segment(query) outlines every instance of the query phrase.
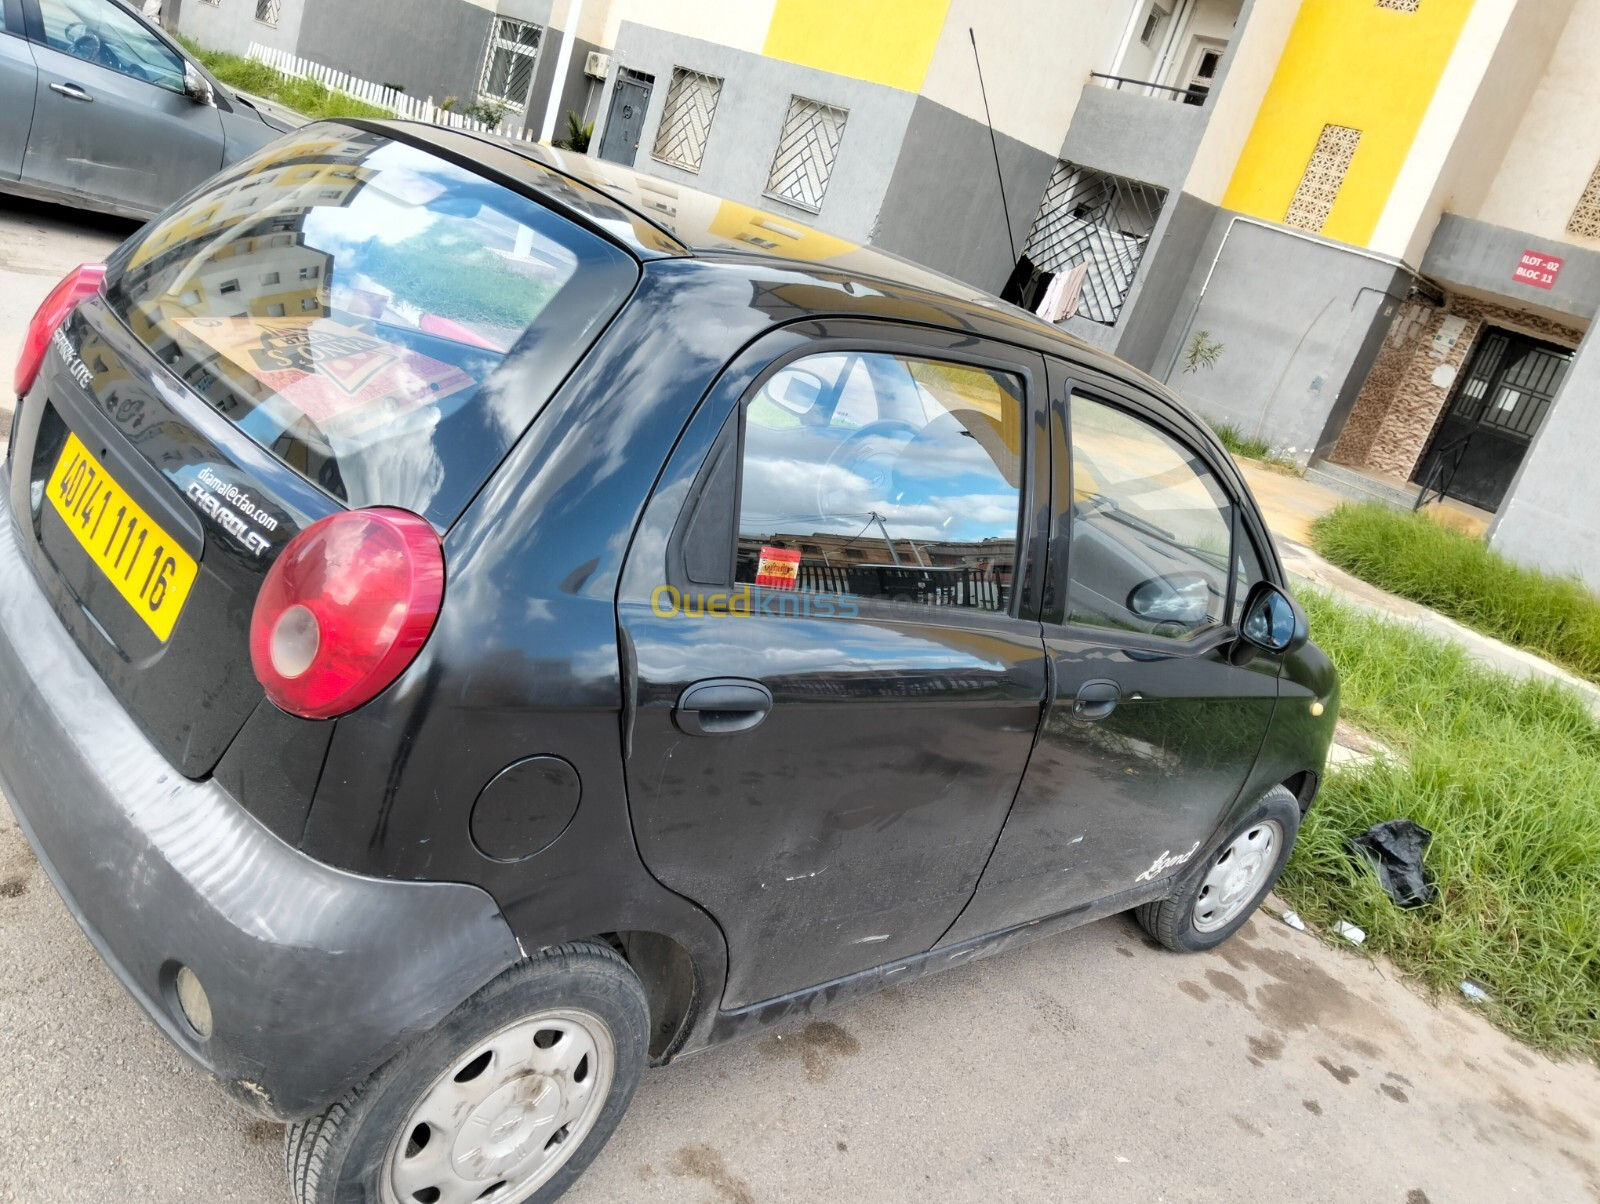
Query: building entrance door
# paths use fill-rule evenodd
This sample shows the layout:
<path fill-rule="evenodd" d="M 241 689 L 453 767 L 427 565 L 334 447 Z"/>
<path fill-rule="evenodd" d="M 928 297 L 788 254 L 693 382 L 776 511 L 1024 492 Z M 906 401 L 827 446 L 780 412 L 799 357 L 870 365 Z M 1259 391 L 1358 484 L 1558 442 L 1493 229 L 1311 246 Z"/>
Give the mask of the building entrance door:
<path fill-rule="evenodd" d="M 643 131 L 645 115 L 649 104 L 654 77 L 621 68 L 615 85 L 599 151 L 599 158 L 632 166 Z"/>
<path fill-rule="evenodd" d="M 1566 375 L 1573 354 L 1572 350 L 1499 328 L 1485 327 L 1470 355 L 1439 423 L 1413 474 L 1412 481 L 1484 510 L 1496 511 Z"/>

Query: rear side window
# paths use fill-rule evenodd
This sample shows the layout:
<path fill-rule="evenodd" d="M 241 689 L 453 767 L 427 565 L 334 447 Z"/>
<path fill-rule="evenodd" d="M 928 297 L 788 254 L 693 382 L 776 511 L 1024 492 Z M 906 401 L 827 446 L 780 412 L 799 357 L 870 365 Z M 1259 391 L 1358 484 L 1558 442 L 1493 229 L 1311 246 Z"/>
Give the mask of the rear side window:
<path fill-rule="evenodd" d="M 126 324 L 200 397 L 294 470 L 350 506 L 393 505 L 417 511 L 442 526 L 459 512 L 621 303 L 637 278 L 637 266 L 623 252 L 533 201 L 432 154 L 376 133 L 333 125 L 307 127 L 249 158 L 128 243 L 111 266 L 109 302 Z"/>
<path fill-rule="evenodd" d="M 840 594 L 937 606 L 999 612 L 1009 608 L 1020 518 L 1023 412 L 1021 382 L 1014 377 L 970 366 L 884 354 L 846 352 L 811 356 L 780 370 L 746 403 L 736 580 L 768 589 Z"/>
<path fill-rule="evenodd" d="M 1072 493 L 1068 604 L 1070 622 L 1188 641 L 1225 623 L 1231 575 L 1259 573 L 1259 564 L 1249 565 L 1229 559 L 1236 518 L 1232 502 L 1198 454 L 1161 430 L 1128 413 L 1075 393 L 1071 398 Z"/>

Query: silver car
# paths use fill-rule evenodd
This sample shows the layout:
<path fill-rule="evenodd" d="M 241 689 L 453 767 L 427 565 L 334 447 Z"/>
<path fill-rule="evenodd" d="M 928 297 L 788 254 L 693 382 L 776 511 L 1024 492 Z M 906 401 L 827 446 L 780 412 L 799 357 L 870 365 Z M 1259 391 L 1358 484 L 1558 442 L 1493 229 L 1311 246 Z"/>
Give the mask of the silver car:
<path fill-rule="evenodd" d="M 290 128 L 217 82 L 168 37 L 120 0 L 0 0 L 0 190 L 133 217 L 149 217 L 219 170 Z"/>

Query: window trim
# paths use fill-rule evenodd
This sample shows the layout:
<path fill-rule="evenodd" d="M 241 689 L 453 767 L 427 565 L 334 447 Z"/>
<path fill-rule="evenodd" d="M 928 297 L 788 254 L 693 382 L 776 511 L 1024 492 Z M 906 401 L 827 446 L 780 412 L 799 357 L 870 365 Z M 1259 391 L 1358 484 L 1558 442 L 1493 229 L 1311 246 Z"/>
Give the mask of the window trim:
<path fill-rule="evenodd" d="M 1051 465 L 1050 509 L 1052 521 L 1045 574 L 1052 585 L 1058 564 L 1063 567 L 1058 591 L 1041 620 L 1047 628 L 1090 643 L 1107 644 L 1114 635 L 1119 646 L 1187 658 L 1201 657 L 1238 638 L 1238 630 L 1231 618 L 1235 591 L 1234 546 L 1230 544 L 1227 594 L 1224 613 L 1227 620 L 1207 635 L 1187 642 L 1134 631 L 1118 631 L 1069 621 L 1066 606 L 1070 584 L 1071 508 L 1058 508 L 1056 489 L 1063 484 L 1070 498 L 1072 469 L 1070 399 L 1075 391 L 1152 426 L 1194 453 L 1221 487 L 1234 510 L 1233 534 L 1248 537 L 1268 580 L 1281 588 L 1288 588 L 1280 559 L 1237 466 L 1222 459 L 1220 445 L 1184 412 L 1131 382 L 1099 373 L 1078 364 L 1051 358 L 1051 419 L 1059 423 L 1067 453 L 1065 465 Z"/>
<path fill-rule="evenodd" d="M 984 338 L 981 347 L 995 350 L 991 356 L 970 347 L 971 336 L 941 329 L 887 326 L 871 320 L 840 319 L 815 323 L 820 330 L 766 362 L 733 399 L 688 487 L 666 543 L 665 581 L 676 588 L 702 591 L 734 588 L 744 482 L 745 418 L 749 403 L 772 377 L 799 361 L 821 355 L 841 353 L 878 354 L 937 361 L 1012 375 L 1022 381 L 1023 446 L 1021 452 L 1022 484 L 1019 490 L 1017 553 L 1010 604 L 1004 611 L 911 605 L 870 598 L 856 598 L 860 619 L 886 619 L 947 626 L 957 621 L 979 627 L 995 623 L 1038 622 L 1047 552 L 1050 494 L 1042 484 L 1049 479 L 1048 414 L 1050 402 L 1049 367 L 1042 352 Z M 690 525 L 697 519 L 730 421 L 735 424 L 733 455 L 736 474 L 730 512 L 719 520 L 726 524 L 728 544 L 728 580 L 711 583 L 690 580 L 683 552 Z M 742 356 L 723 369 L 731 373 Z"/>

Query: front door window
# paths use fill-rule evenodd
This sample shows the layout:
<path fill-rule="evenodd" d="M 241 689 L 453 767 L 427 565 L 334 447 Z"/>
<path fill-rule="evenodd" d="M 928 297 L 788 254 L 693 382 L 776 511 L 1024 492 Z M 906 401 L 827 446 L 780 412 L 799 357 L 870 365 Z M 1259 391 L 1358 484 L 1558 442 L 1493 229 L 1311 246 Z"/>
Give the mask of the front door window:
<path fill-rule="evenodd" d="M 181 59 L 143 24 L 106 0 L 78 0 L 70 5 L 63 0 L 38 0 L 47 46 L 136 79 L 149 82 L 176 92 L 183 92 L 184 65 Z"/>

